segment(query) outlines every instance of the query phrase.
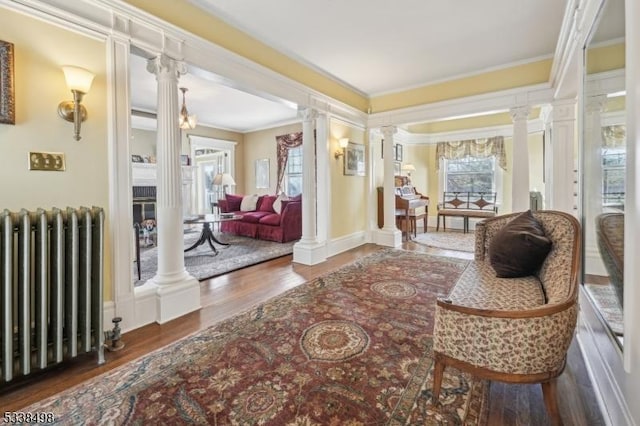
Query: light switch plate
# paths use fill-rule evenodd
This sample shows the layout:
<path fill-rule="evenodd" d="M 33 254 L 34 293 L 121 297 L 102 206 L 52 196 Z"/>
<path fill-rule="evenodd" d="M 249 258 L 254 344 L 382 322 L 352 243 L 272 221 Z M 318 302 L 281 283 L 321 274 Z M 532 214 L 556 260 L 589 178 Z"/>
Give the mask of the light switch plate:
<path fill-rule="evenodd" d="M 65 160 L 64 153 L 54 152 L 29 152 L 29 170 L 52 171 L 65 171 Z"/>

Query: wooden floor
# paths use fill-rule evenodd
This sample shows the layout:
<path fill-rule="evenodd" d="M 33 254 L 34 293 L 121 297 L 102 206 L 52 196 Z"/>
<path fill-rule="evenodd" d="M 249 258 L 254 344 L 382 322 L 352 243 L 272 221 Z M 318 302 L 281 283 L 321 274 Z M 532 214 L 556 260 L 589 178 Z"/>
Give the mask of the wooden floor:
<path fill-rule="evenodd" d="M 81 358 L 49 371 L 10 386 L 2 385 L 0 391 L 0 414 L 6 411 L 18 411 L 30 404 L 64 390 L 198 331 L 298 285 L 380 249 L 378 245 L 368 244 L 330 258 L 320 265 L 308 266 L 292 263 L 292 256 L 287 256 L 201 282 L 201 310 L 162 325 L 152 324 L 127 333 L 123 337 L 126 346 L 121 352 L 106 352 L 107 363 L 98 367 L 93 356 Z M 579 350 L 575 342 L 570 349 L 567 368 L 559 380 L 558 389 L 560 409 L 565 425 L 584 425 L 593 426 L 604 425 Z M 489 425 L 542 425 L 549 424 L 544 407 L 540 385 L 511 385 L 491 383 Z M 470 259 L 473 254 L 431 248 L 410 242 L 402 244 L 404 248 L 433 254 Z"/>

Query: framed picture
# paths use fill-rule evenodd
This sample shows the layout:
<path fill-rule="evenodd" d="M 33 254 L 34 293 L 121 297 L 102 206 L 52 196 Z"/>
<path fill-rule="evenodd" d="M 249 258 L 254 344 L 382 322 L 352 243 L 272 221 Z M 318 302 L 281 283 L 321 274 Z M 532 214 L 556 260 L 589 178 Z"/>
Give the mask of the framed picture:
<path fill-rule="evenodd" d="M 132 162 L 137 163 L 144 163 L 144 160 L 142 156 L 138 155 L 132 155 L 131 158 Z"/>
<path fill-rule="evenodd" d="M 181 155 L 181 164 L 182 166 L 186 166 L 190 165 L 190 160 L 188 155 Z"/>
<path fill-rule="evenodd" d="M 269 158 L 259 159 L 255 161 L 255 170 L 256 188 L 269 188 L 269 167 L 270 169 Z"/>
<path fill-rule="evenodd" d="M 0 123 L 15 125 L 15 103 L 14 80 L 14 67 L 13 44 L 0 40 Z"/>
<path fill-rule="evenodd" d="M 396 144 L 395 147 L 395 161 L 403 162 L 403 146 L 400 144 Z"/>
<path fill-rule="evenodd" d="M 361 144 L 357 144 L 349 142 L 347 147 L 345 148 L 344 163 L 344 175 L 365 176 L 365 146 Z"/>
<path fill-rule="evenodd" d="M 394 175 L 397 176 L 401 175 L 401 163 L 396 161 L 395 163 L 394 161 Z"/>

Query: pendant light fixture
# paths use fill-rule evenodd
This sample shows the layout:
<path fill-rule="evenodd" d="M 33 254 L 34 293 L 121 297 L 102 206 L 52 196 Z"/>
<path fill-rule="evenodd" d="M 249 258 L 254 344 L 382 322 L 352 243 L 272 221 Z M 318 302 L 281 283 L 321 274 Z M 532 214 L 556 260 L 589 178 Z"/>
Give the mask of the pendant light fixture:
<path fill-rule="evenodd" d="M 182 93 L 183 97 L 183 101 L 182 106 L 180 113 L 179 120 L 179 127 L 185 130 L 194 129 L 196 126 L 196 115 L 189 115 L 186 105 L 185 98 L 185 94 L 188 89 L 183 87 L 179 88 Z"/>

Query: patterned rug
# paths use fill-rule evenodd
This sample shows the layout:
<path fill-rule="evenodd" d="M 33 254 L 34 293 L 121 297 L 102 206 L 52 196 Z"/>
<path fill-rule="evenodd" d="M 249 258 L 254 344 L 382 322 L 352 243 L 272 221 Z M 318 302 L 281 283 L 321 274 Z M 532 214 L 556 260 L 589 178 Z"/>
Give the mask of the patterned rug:
<path fill-rule="evenodd" d="M 620 302 L 613 286 L 614 285 L 589 284 L 585 284 L 585 287 L 591 296 L 603 317 L 608 325 L 615 334 L 621 336 L 623 335 L 623 311 Z"/>
<path fill-rule="evenodd" d="M 216 238 L 223 242 L 229 243 L 229 246 L 215 245 L 219 253 L 215 256 L 208 244 L 200 245 L 195 249 L 185 253 L 185 266 L 188 272 L 198 280 L 202 280 L 293 253 L 293 246 L 296 242 L 280 243 L 227 234 L 217 234 Z M 157 246 L 147 249 L 141 249 L 141 279 L 133 281 L 135 286 L 141 285 L 154 276 L 157 270 Z M 184 240 L 184 246 L 189 247 L 200 237 L 200 232 L 186 232 Z M 134 279 L 137 278 L 137 270 L 134 261 Z"/>
<path fill-rule="evenodd" d="M 440 401 L 436 407 L 431 402 L 433 308 L 437 296 L 446 294 L 468 263 L 464 260 L 391 249 L 385 249 L 293 289 L 248 311 L 23 410 L 27 412 L 54 412 L 56 420 L 66 424 L 178 424 L 245 425 L 467 425 L 485 424 L 488 413 L 488 384 L 451 368 L 446 369 Z"/>
<path fill-rule="evenodd" d="M 418 234 L 414 241 L 418 243 L 432 247 L 451 250 L 470 252 L 474 252 L 475 236 L 473 232 L 466 233 L 456 232 L 437 232 L 435 231 Z"/>

